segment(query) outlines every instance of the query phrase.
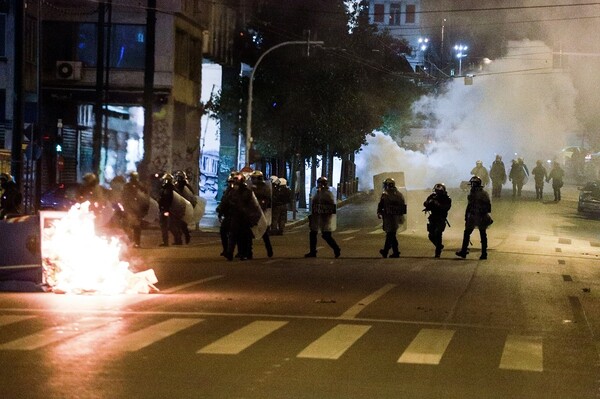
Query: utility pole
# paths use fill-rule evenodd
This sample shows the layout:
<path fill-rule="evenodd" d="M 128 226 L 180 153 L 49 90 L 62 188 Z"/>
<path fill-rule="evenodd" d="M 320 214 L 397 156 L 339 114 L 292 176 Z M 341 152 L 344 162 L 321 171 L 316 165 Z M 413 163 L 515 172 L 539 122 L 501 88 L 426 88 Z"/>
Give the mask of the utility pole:
<path fill-rule="evenodd" d="M 144 105 L 144 125 L 143 129 L 144 151 L 144 155 L 143 160 L 140 166 L 140 173 L 143 179 L 147 179 L 150 175 L 150 167 L 152 160 L 153 122 L 154 86 L 155 58 L 156 17 L 156 0 L 148 0 L 147 5 L 146 28 L 145 66 L 144 77 L 144 95 L 143 99 Z"/>
<path fill-rule="evenodd" d="M 306 45 L 308 48 L 312 45 L 323 45 L 324 41 L 312 41 L 309 40 L 305 41 L 288 41 L 280 43 L 266 50 L 258 59 L 252 70 L 250 77 L 248 89 L 247 115 L 246 118 L 246 145 L 245 162 L 246 166 L 250 166 L 250 151 L 252 144 L 252 113 L 253 91 L 253 82 L 256 70 L 265 56 L 274 50 L 281 47 L 291 45 Z"/>
<path fill-rule="evenodd" d="M 13 122 L 11 152 L 11 173 L 16 183 L 20 188 L 23 168 L 22 159 L 22 142 L 24 122 L 24 82 L 23 73 L 24 51 L 23 45 L 24 41 L 24 3 L 20 1 L 15 1 L 15 22 L 14 61 L 13 114 Z"/>
<path fill-rule="evenodd" d="M 103 1 L 98 4 L 97 39 L 97 51 L 95 92 L 94 115 L 94 125 L 92 143 L 92 171 L 98 174 L 100 167 L 101 147 L 102 143 L 103 127 L 104 105 L 103 101 L 104 97 L 104 82 L 105 52 L 105 37 L 104 33 L 105 23 L 106 3 Z"/>

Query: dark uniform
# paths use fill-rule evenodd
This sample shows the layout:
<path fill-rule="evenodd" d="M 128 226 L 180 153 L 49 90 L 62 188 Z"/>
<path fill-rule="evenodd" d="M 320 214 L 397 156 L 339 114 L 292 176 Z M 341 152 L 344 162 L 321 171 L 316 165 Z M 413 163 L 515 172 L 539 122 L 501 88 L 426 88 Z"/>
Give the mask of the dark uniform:
<path fill-rule="evenodd" d="M 229 202 L 229 198 L 228 198 L 231 193 L 237 172 L 231 172 L 228 178 L 226 188 L 224 191 L 220 202 L 216 208 L 216 212 L 220 223 L 220 230 L 219 228 L 220 235 L 223 251 L 221 252 L 221 256 L 226 256 L 228 248 L 228 238 L 231 226 L 231 217 L 230 212 L 228 208 Z"/>
<path fill-rule="evenodd" d="M 505 166 L 500 155 L 496 155 L 495 161 L 492 164 L 489 175 L 492 181 L 492 197 L 496 197 L 498 198 L 501 196 L 502 186 L 506 183 L 507 177 Z"/>
<path fill-rule="evenodd" d="M 287 220 L 287 216 L 288 206 L 291 200 L 291 191 L 289 187 L 287 187 L 287 181 L 283 178 L 278 178 L 273 185 L 273 194 L 272 198 L 273 202 L 272 215 L 272 223 L 271 230 L 273 235 L 282 235 L 284 231 Z"/>
<path fill-rule="evenodd" d="M 124 185 L 122 194 L 123 206 L 125 213 L 127 231 L 136 248 L 139 248 L 141 244 L 141 236 L 143 219 L 148 213 L 150 205 L 150 198 L 145 187 L 139 182 L 139 176 L 137 172 L 131 172 L 129 181 Z"/>
<path fill-rule="evenodd" d="M 509 174 L 509 180 L 512 181 L 513 189 L 513 197 L 521 197 L 522 188 L 525 183 L 527 178 L 529 175 L 529 171 L 522 158 L 517 159 L 519 160 L 513 160 Z"/>
<path fill-rule="evenodd" d="M 462 247 L 460 251 L 456 252 L 457 256 L 465 258 L 469 252 L 468 247 L 471 234 L 476 227 L 479 229 L 481 241 L 481 254 L 480 259 L 487 259 L 487 235 L 486 228 L 493 222 L 489 214 L 491 211 L 491 204 L 489 196 L 487 192 L 483 190 L 483 186 L 479 177 L 475 176 L 470 179 L 471 190 L 468 196 L 468 203 L 465 214 L 465 228 L 463 238 Z"/>
<path fill-rule="evenodd" d="M 552 179 L 552 185 L 554 193 L 554 201 L 559 202 L 561 199 L 561 189 L 564 183 L 563 181 L 565 173 L 563 169 L 560 166 L 558 162 L 554 162 L 551 170 L 546 180 L 548 182 Z"/>
<path fill-rule="evenodd" d="M 182 245 L 181 228 L 181 218 L 172 212 L 174 195 L 176 194 L 173 182 L 173 176 L 170 174 L 165 174 L 162 179 L 162 184 L 160 189 L 158 202 L 160 215 L 159 216 L 162 238 L 162 242 L 159 246 L 169 246 L 169 233 L 170 231 L 174 238 L 174 245 Z"/>
<path fill-rule="evenodd" d="M 532 170 L 532 174 L 534 177 L 536 193 L 536 199 L 543 199 L 543 192 L 544 182 L 547 177 L 547 173 L 546 169 L 543 165 L 541 160 L 536 161 L 536 167 Z"/>
<path fill-rule="evenodd" d="M 328 181 L 326 177 L 320 177 L 317 181 L 317 185 L 311 198 L 311 213 L 309 216 L 309 226 L 310 230 L 309 237 L 309 252 L 304 256 L 308 258 L 317 256 L 317 240 L 318 232 L 321 231 L 321 236 L 333 250 L 336 259 L 341 255 L 341 250 L 332 235 L 332 233 L 335 229 L 336 200 L 328 185 Z"/>
<path fill-rule="evenodd" d="M 251 228 L 257 224 L 261 216 L 261 210 L 255 196 L 252 191 L 245 182 L 245 178 L 242 173 L 238 173 L 235 177 L 233 185 L 228 195 L 223 197 L 220 206 L 220 210 L 229 220 L 229 225 L 227 245 L 225 256 L 228 260 L 233 260 L 234 252 L 237 244 L 240 260 L 253 259 L 252 248 L 252 242 L 253 236 Z"/>
<path fill-rule="evenodd" d="M 429 240 L 435 245 L 435 257 L 439 258 L 444 247 L 443 242 L 443 235 L 447 222 L 447 217 L 452 203 L 451 199 L 448 195 L 445 185 L 440 182 L 433 187 L 433 193 L 428 196 L 423 205 L 425 209 L 424 211 L 429 212 L 427 229 Z"/>
<path fill-rule="evenodd" d="M 377 209 L 377 217 L 383 220 L 382 227 L 386 234 L 386 238 L 384 244 L 384 248 L 379 251 L 384 258 L 388 258 L 388 253 L 391 248 L 392 252 L 389 258 L 398 258 L 400 254 L 399 245 L 397 238 L 397 231 L 400 225 L 405 222 L 406 204 L 404 197 L 398 190 L 395 185 L 395 181 L 391 178 L 386 178 L 383 184 L 383 191 Z"/>
<path fill-rule="evenodd" d="M 272 201 L 272 193 L 271 186 L 265 182 L 263 173 L 259 171 L 254 171 L 251 175 L 252 189 L 258 201 L 264 215 L 271 215 Z M 269 258 L 273 256 L 273 249 L 270 241 L 269 230 L 271 224 L 271 220 L 267 220 L 268 224 L 262 238 Z"/>
<path fill-rule="evenodd" d="M 190 185 L 185 172 L 180 170 L 181 171 L 176 171 L 174 176 L 175 182 L 175 190 L 184 198 L 191 203 L 192 207 L 195 207 L 197 201 L 195 196 L 193 192 L 192 186 Z M 189 244 L 191 237 L 187 222 L 181 219 L 180 228 L 182 233 L 185 239 L 186 244 Z"/>

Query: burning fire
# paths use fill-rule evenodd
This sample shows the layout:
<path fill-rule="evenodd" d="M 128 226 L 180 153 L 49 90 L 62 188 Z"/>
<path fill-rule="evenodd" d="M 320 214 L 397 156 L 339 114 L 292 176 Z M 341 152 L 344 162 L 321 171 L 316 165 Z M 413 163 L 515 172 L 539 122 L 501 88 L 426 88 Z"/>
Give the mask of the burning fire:
<path fill-rule="evenodd" d="M 97 293 L 106 295 L 128 293 L 147 293 L 153 290 L 159 290 L 153 285 L 158 281 L 152 269 L 137 273 L 129 271 L 129 263 L 120 260 L 119 255 L 121 248 L 119 239 L 115 237 L 106 238 L 96 235 L 94 222 L 95 216 L 90 210 L 90 203 L 74 204 L 64 217 L 55 219 L 49 226 L 42 226 L 42 256 L 45 276 L 47 284 L 57 293 Z"/>

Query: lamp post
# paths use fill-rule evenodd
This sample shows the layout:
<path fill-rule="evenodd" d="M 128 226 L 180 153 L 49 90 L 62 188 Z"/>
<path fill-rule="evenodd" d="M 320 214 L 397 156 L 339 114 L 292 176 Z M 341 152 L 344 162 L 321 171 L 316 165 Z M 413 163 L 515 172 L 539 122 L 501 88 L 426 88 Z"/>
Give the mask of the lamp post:
<path fill-rule="evenodd" d="M 458 44 L 454 46 L 454 50 L 456 51 L 456 56 L 459 60 L 459 76 L 463 75 L 462 74 L 462 58 L 466 57 L 467 56 L 466 52 L 468 49 L 467 45 Z"/>
<path fill-rule="evenodd" d="M 418 41 L 419 49 L 422 53 L 422 61 L 423 67 L 425 70 L 426 62 L 426 50 L 428 49 L 429 43 L 429 38 L 427 38 L 419 37 Z"/>
<path fill-rule="evenodd" d="M 309 40 L 305 41 L 289 41 L 280 43 L 268 49 L 259 57 L 252 70 L 250 77 L 248 89 L 248 95 L 246 129 L 246 147 L 245 160 L 246 166 L 250 166 L 250 151 L 252 143 L 252 113 L 253 91 L 253 82 L 255 73 L 260 63 L 267 54 L 278 48 L 289 45 L 307 45 L 309 49 L 310 45 L 323 45 L 324 41 L 312 41 Z"/>

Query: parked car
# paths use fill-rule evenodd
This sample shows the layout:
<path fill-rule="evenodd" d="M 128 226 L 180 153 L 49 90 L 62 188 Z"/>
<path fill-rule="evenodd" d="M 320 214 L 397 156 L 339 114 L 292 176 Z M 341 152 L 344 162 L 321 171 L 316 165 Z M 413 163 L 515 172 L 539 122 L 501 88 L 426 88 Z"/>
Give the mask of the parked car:
<path fill-rule="evenodd" d="M 79 183 L 61 183 L 43 193 L 40 200 L 40 210 L 48 210 L 65 211 L 70 209 L 72 205 L 76 203 L 78 198 L 78 193 Z"/>
<path fill-rule="evenodd" d="M 579 213 L 600 213 L 600 181 L 593 181 L 587 183 L 579 189 L 580 191 L 577 209 Z"/>

